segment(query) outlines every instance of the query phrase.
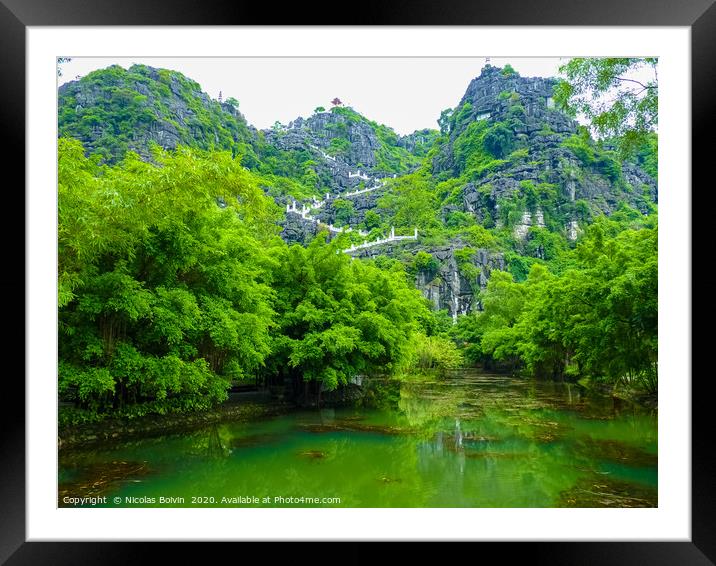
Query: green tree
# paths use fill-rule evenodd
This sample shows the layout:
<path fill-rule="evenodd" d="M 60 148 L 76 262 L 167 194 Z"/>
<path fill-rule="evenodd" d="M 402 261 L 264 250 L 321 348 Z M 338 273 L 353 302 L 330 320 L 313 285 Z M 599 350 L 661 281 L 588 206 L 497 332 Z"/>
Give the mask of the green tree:
<path fill-rule="evenodd" d="M 335 199 L 332 204 L 335 214 L 335 221 L 338 226 L 348 225 L 355 214 L 355 210 L 353 202 L 351 200 L 343 199 Z"/>
<path fill-rule="evenodd" d="M 454 111 L 453 109 L 449 108 L 441 111 L 440 117 L 437 121 L 439 126 L 440 132 L 443 135 L 448 135 L 450 128 L 450 120 Z"/>
<path fill-rule="evenodd" d="M 405 373 L 418 372 L 426 370 L 444 370 L 460 368 L 464 366 L 464 361 L 462 353 L 457 347 L 454 341 L 444 336 L 428 336 L 422 333 L 415 333 L 405 363 L 401 371 Z"/>
<path fill-rule="evenodd" d="M 613 137 L 618 140 L 620 149 L 624 155 L 632 154 L 658 126 L 658 91 L 657 68 L 658 58 L 574 58 L 559 68 L 566 77 L 555 88 L 555 100 L 561 107 L 574 115 L 581 112 L 588 118 L 595 133 L 602 137 Z"/>
<path fill-rule="evenodd" d="M 513 367 L 523 367 L 526 373 L 549 379 L 576 379 L 582 377 L 654 391 L 657 386 L 658 301 L 657 228 L 654 221 L 644 218 L 639 212 L 622 209 L 611 219 L 600 217 L 589 227 L 574 251 L 557 251 L 565 267 L 561 274 L 553 274 L 543 265 L 534 262 L 524 283 L 515 283 L 508 273 L 493 272 L 486 290 L 481 296 L 483 311 L 463 317 L 458 322 L 456 334 L 465 344 L 465 354 L 471 361 L 484 363 L 507 362 Z"/>
<path fill-rule="evenodd" d="M 519 348 L 520 336 L 515 327 L 522 313 L 525 301 L 524 287 L 513 281 L 511 274 L 499 271 L 493 271 L 489 280 L 486 292 L 481 298 L 482 311 L 459 318 L 456 334 L 465 344 L 465 355 L 474 362 L 481 363 L 492 360 L 508 362 L 513 370 L 517 367 L 519 359 Z"/>
<path fill-rule="evenodd" d="M 382 227 L 382 218 L 378 213 L 373 210 L 368 210 L 365 214 L 363 222 L 363 227 L 368 231 L 378 228 Z"/>
<path fill-rule="evenodd" d="M 183 411 L 205 408 L 226 398 L 226 390 L 231 381 L 253 376 L 269 354 L 269 331 L 273 317 L 270 275 L 274 269 L 273 248 L 282 244 L 276 235 L 274 207 L 262 193 L 254 177 L 227 153 L 214 153 L 209 158 L 184 149 L 171 156 L 157 151 L 153 163 L 144 162 L 131 152 L 120 166 L 100 167 L 84 156 L 83 147 L 75 140 L 59 140 L 58 244 L 59 390 L 62 400 L 75 402 L 76 410 L 64 413 L 68 419 L 95 418 L 111 413 L 130 417 L 151 412 Z"/>
<path fill-rule="evenodd" d="M 394 182 L 387 193 L 378 200 L 377 205 L 378 209 L 385 212 L 389 218 L 390 224 L 398 228 L 410 228 L 417 227 L 422 229 L 437 226 L 437 202 L 435 197 L 434 188 L 430 178 L 424 171 L 423 171 L 401 177 Z"/>
<path fill-rule="evenodd" d="M 437 271 L 440 266 L 439 262 L 435 259 L 433 255 L 420 249 L 416 254 L 413 261 L 413 265 L 415 270 Z"/>
<path fill-rule="evenodd" d="M 487 131 L 484 138 L 484 146 L 492 155 L 498 158 L 505 158 L 512 150 L 514 142 L 514 132 L 504 124 L 498 123 Z"/>
<path fill-rule="evenodd" d="M 340 239 L 333 240 L 329 245 L 325 243 L 326 232 L 321 232 L 307 248 L 298 245 L 290 246 L 280 258 L 274 284 L 277 294 L 276 306 L 278 323 L 270 360 L 267 365 L 267 374 L 293 383 L 295 392 L 307 396 L 334 389 L 359 374 L 392 372 L 403 362 L 408 353 L 412 334 L 419 330 L 419 317 L 428 317 L 426 302 L 418 291 L 408 284 L 403 270 L 382 270 L 369 263 L 354 261 L 340 251 Z"/>

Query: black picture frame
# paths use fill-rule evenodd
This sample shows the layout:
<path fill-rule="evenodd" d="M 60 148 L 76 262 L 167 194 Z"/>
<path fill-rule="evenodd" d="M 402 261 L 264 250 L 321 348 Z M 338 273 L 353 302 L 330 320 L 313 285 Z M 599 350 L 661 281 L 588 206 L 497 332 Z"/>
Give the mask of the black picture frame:
<path fill-rule="evenodd" d="M 18 198 L 14 210 L 27 212 L 19 187 L 24 178 L 25 140 L 25 33 L 28 26 L 146 25 L 316 25 L 316 14 L 322 14 L 328 25 L 438 25 L 685 26 L 691 29 L 692 83 L 692 178 L 706 178 L 712 160 L 713 114 L 711 107 L 716 91 L 716 7 L 713 0 L 603 0 L 597 1 L 554 0 L 493 2 L 462 0 L 447 2 L 428 1 L 398 2 L 367 0 L 354 6 L 349 20 L 342 20 L 334 2 L 308 6 L 302 3 L 277 5 L 205 0 L 113 0 L 0 0 L 0 111 L 0 121 L 8 147 L 2 155 L 4 171 L 23 171 L 17 184 L 5 183 L 6 198 Z M 15 373 L 7 372 L 3 385 L 5 407 L 0 412 L 2 423 L 0 502 L 0 562 L 11 565 L 30 564 L 126 564 L 140 562 L 152 552 L 161 551 L 162 560 L 184 563 L 196 558 L 205 562 L 231 544 L 116 542 L 25 542 L 25 431 L 24 386 Z M 481 543 L 480 554 L 486 548 L 514 560 L 554 564 L 594 564 L 703 565 L 716 563 L 716 469 L 709 457 L 712 450 L 709 379 L 692 380 L 692 537 L 690 542 L 561 542 Z M 322 548 L 323 557 L 338 551 L 341 561 L 364 562 L 376 554 L 372 543 L 350 543 L 356 550 Z M 24 248 L 16 245 L 6 252 L 12 266 L 25 265 Z M 272 561 L 300 552 L 288 544 L 282 549 L 271 547 Z M 19 286 L 27 304 L 24 276 L 16 266 L 12 281 Z M 19 292 L 6 277 L 0 283 L 9 298 Z M 17 341 L 25 332 L 15 332 Z"/>

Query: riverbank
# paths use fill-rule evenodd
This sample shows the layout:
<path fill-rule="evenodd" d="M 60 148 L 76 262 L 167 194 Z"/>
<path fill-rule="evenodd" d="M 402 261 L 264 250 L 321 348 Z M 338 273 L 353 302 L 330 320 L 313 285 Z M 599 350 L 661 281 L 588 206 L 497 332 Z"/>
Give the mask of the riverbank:
<path fill-rule="evenodd" d="M 658 410 L 658 392 L 650 393 L 638 388 L 623 385 L 615 386 L 611 384 L 596 380 L 592 380 L 588 378 L 584 378 L 577 381 L 572 381 L 544 380 L 545 382 L 562 383 L 570 383 L 581 388 L 586 393 L 592 393 L 606 398 L 610 398 L 636 405 L 649 410 Z M 502 376 L 507 377 L 514 377 L 527 380 L 537 379 L 520 373 L 513 373 L 508 366 L 499 364 L 488 367 L 479 364 L 473 369 L 475 370 Z M 456 371 L 464 371 L 471 368 L 464 368 Z"/>
<path fill-rule="evenodd" d="M 658 392 L 654 393 L 649 393 L 642 390 L 633 389 L 622 387 L 615 387 L 611 385 L 603 383 L 586 381 L 578 383 L 588 391 L 593 391 L 600 395 L 617 399 L 638 405 L 649 410 L 658 410 Z"/>
<path fill-rule="evenodd" d="M 128 420 L 108 418 L 101 421 L 63 428 L 58 431 L 58 450 L 80 447 L 88 447 L 122 441 L 163 435 L 169 433 L 188 431 L 215 423 L 253 421 L 284 414 L 296 409 L 317 408 L 317 397 L 301 398 L 290 400 L 283 395 L 276 396 L 256 393 L 232 394 L 228 401 L 210 410 L 193 413 L 175 413 L 163 415 L 149 415 Z M 361 387 L 353 384 L 324 394 L 320 403 L 323 408 L 353 405 L 365 396 L 368 402 L 375 402 L 374 396 L 391 397 L 381 386 L 384 380 L 379 380 L 368 387 Z M 575 383 L 588 392 L 638 405 L 649 410 L 658 410 L 658 395 L 623 389 L 614 389 L 604 383 Z M 460 373 L 466 370 L 456 370 L 452 373 Z"/>
<path fill-rule="evenodd" d="M 168 433 L 192 430 L 209 424 L 227 422 L 246 422 L 283 414 L 295 408 L 295 404 L 267 396 L 261 397 L 255 396 L 236 397 L 210 410 L 193 413 L 177 413 L 162 415 L 148 415 L 129 420 L 109 418 L 98 422 L 68 427 L 58 431 L 58 449 L 62 450 L 80 446 L 87 447 L 97 444 L 104 445 L 109 442 L 117 442 L 132 439 L 163 435 Z"/>
<path fill-rule="evenodd" d="M 155 414 L 128 419 L 107 418 L 97 422 L 80 424 L 63 428 L 58 431 L 58 449 L 62 450 L 79 446 L 88 447 L 93 445 L 163 435 L 167 433 L 189 431 L 209 424 L 227 422 L 245 422 L 280 415 L 295 409 L 318 408 L 318 396 L 300 397 L 291 400 L 283 391 L 273 395 L 268 390 L 242 393 L 231 393 L 227 401 L 209 410 L 191 413 L 172 413 L 163 415 Z M 324 393 L 320 403 L 321 407 L 337 407 L 354 404 L 364 396 L 364 388 L 355 384 L 350 384 L 332 391 Z"/>

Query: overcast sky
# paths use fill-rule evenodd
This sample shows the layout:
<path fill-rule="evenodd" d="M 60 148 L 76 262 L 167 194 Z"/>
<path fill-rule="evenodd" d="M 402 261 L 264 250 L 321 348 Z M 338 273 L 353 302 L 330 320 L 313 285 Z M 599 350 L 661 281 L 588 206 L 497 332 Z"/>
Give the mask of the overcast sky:
<path fill-rule="evenodd" d="M 261 129 L 271 127 L 276 120 L 286 124 L 298 116 L 309 117 L 317 106 L 331 107 L 330 102 L 335 96 L 370 119 L 392 127 L 398 134 L 407 134 L 422 128 L 436 128 L 441 110 L 454 107 L 458 103 L 471 80 L 479 75 L 486 58 L 194 58 L 104 58 L 82 57 L 61 65 L 63 76 L 58 78 L 60 84 L 85 75 L 93 70 L 117 64 L 127 68 L 136 63 L 175 70 L 194 80 L 213 98 L 217 98 L 220 90 L 224 99 L 234 96 L 239 102 L 239 108 L 250 124 Z M 559 67 L 567 58 L 494 58 L 489 63 L 501 67 L 508 63 L 523 76 L 557 76 Z"/>

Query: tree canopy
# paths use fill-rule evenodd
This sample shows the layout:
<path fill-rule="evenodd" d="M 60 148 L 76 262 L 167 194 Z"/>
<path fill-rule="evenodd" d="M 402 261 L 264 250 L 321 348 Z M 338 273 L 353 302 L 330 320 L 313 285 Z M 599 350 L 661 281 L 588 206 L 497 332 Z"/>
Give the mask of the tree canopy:
<path fill-rule="evenodd" d="M 649 134 L 655 130 L 658 124 L 658 91 L 657 58 L 574 58 L 559 68 L 566 78 L 555 87 L 555 99 L 562 108 L 574 115 L 581 113 L 589 119 L 592 128 L 599 136 L 616 138 L 623 153 L 632 153 L 642 145 Z"/>
<path fill-rule="evenodd" d="M 59 143 L 58 257 L 59 267 L 58 295 L 60 336 L 59 388 L 61 399 L 74 402 L 79 410 L 67 412 L 67 419 L 92 419 L 108 413 L 129 416 L 147 413 L 204 408 L 224 399 L 230 383 L 294 373 L 298 380 L 320 382 L 329 390 L 365 371 L 389 371 L 405 357 L 412 334 L 419 331 L 418 317 L 429 314 L 423 298 L 408 283 L 403 271 L 350 261 L 337 244 L 318 238 L 307 248 L 286 245 L 277 235 L 276 214 L 278 209 L 259 187 L 260 178 L 248 171 L 229 152 L 207 154 L 183 148 L 172 154 L 157 151 L 152 164 L 131 153 L 118 166 L 101 166 L 85 156 L 80 142 L 62 138 Z"/>
<path fill-rule="evenodd" d="M 510 68 L 489 69 L 491 106 L 480 100 L 489 90 L 473 88 L 479 99 L 469 97 L 439 115 L 440 132 L 424 129 L 402 136 L 335 100 L 329 112 L 260 131 L 249 127 L 232 97 L 221 104 L 202 93 L 198 84 L 176 72 L 136 65 L 127 70 L 115 65 L 63 86 L 59 91 L 58 232 L 59 378 L 61 400 L 74 404 L 66 422 L 206 408 L 224 399 L 232 383 L 292 384 L 294 395 L 314 395 L 348 384 L 358 375 L 445 369 L 471 362 L 553 379 L 588 379 L 656 386 L 657 288 L 657 92 L 655 59 L 571 59 L 562 69 L 565 77 L 553 95 L 572 115 L 585 114 L 592 128 L 574 124 L 551 105 L 552 80 L 522 78 Z M 419 239 L 379 244 L 374 259 L 343 254 L 350 245 L 387 236 L 393 226 L 398 237 L 419 230 Z M 328 224 L 352 229 L 342 235 L 320 230 Z M 294 202 L 310 211 L 301 221 L 289 205 Z"/>
<path fill-rule="evenodd" d="M 531 374 L 555 379 L 575 379 L 587 377 L 612 383 L 626 382 L 638 383 L 650 390 L 656 388 L 658 317 L 657 225 L 652 217 L 646 220 L 627 213 L 619 220 L 598 218 L 588 229 L 576 248 L 567 256 L 567 266 L 561 274 L 554 274 L 538 263 L 532 266 L 525 281 L 517 284 L 509 273 L 494 272 L 482 297 L 483 311 L 461 318 L 455 333 L 465 344 L 465 352 L 474 362 L 506 362 L 514 370 L 520 368 Z"/>

